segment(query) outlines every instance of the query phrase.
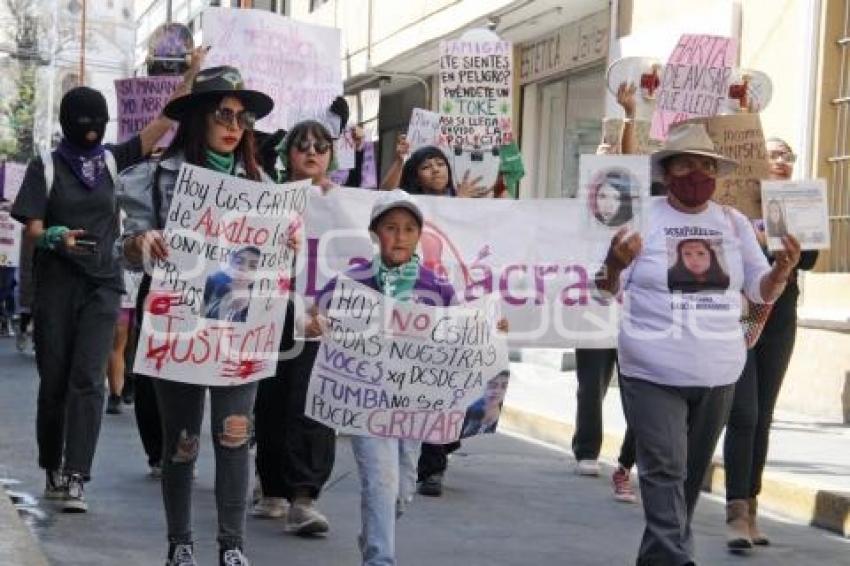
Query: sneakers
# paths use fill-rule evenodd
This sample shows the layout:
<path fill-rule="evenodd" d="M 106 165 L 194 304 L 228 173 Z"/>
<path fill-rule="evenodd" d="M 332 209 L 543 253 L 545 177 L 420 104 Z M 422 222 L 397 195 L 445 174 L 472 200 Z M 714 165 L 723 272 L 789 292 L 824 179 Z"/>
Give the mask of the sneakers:
<path fill-rule="evenodd" d="M 443 478 L 443 474 L 433 474 L 428 476 L 424 479 L 419 481 L 417 487 L 417 492 L 422 495 L 432 497 L 439 497 L 442 495 L 443 485 L 442 486 Z"/>
<path fill-rule="evenodd" d="M 576 467 L 576 473 L 581 476 L 600 476 L 600 468 L 599 464 L 597 460 L 578 460 Z"/>
<path fill-rule="evenodd" d="M 629 471 L 621 466 L 618 467 L 613 474 L 612 479 L 615 500 L 626 503 L 637 503 L 637 498 L 635 492 L 631 484 Z"/>
<path fill-rule="evenodd" d="M 62 507 L 62 512 L 67 513 L 84 513 L 88 511 L 88 506 L 84 497 L 84 484 L 83 477 L 78 474 L 71 474 L 68 478 L 67 486 L 65 496 Z"/>
<path fill-rule="evenodd" d="M 327 519 L 315 506 L 314 502 L 311 501 L 307 504 L 296 502 L 289 509 L 287 516 L 285 529 L 289 532 L 300 535 L 307 535 L 322 534 L 328 532 L 329 528 L 329 523 Z"/>
<path fill-rule="evenodd" d="M 219 562 L 220 566 L 250 566 L 249 562 L 240 548 L 233 548 L 231 549 L 221 549 Z"/>
<path fill-rule="evenodd" d="M 106 412 L 107 414 L 116 415 L 123 413 L 122 400 L 120 396 L 115 394 L 111 394 L 108 396 Z"/>
<path fill-rule="evenodd" d="M 194 558 L 193 544 L 170 544 L 169 547 L 168 558 L 165 566 L 197 566 L 197 563 Z"/>
<path fill-rule="evenodd" d="M 156 462 L 149 465 L 149 477 L 154 480 L 162 480 L 162 468 L 160 462 Z"/>
<path fill-rule="evenodd" d="M 31 349 L 31 339 L 28 333 L 23 332 L 19 332 L 16 337 L 16 348 L 19 353 L 28 353 Z"/>
<path fill-rule="evenodd" d="M 285 498 L 266 497 L 262 497 L 252 506 L 251 515 L 256 518 L 273 519 L 283 518 L 287 514 L 288 504 Z"/>
<path fill-rule="evenodd" d="M 44 494 L 44 498 L 50 500 L 65 500 L 67 485 L 66 479 L 59 470 L 47 470 Z"/>

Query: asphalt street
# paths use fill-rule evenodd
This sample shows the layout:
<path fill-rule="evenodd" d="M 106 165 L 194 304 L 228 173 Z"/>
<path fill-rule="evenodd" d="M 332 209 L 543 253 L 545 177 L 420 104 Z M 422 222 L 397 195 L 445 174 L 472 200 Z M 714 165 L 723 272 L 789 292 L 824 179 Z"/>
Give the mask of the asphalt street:
<path fill-rule="evenodd" d="M 570 454 L 502 433 L 490 437 L 471 440 L 452 458 L 443 498 L 418 498 L 398 525 L 397 541 L 399 563 L 408 566 L 461 565 L 592 565 L 633 564 L 643 527 L 641 506 L 614 502 L 607 477 L 585 478 L 575 476 Z M 67 566 L 145 566 L 164 563 L 166 540 L 159 485 L 147 477 L 147 467 L 131 411 L 119 416 L 105 415 L 92 483 L 88 485 L 89 514 L 64 516 L 40 499 L 44 474 L 37 468 L 34 431 L 37 378 L 33 358 L 15 353 L 11 339 L 1 339 L 0 348 L 0 476 L 18 482 L 9 487 L 21 501 L 21 514 L 34 530 L 52 564 Z M 304 539 L 283 533 L 283 522 L 248 518 L 247 552 L 254 565 L 330 566 L 359 564 L 356 541 L 359 526 L 359 483 L 348 440 L 339 441 L 336 469 L 319 504 L 331 521 L 331 532 L 324 538 Z M 746 566 L 850 565 L 850 541 L 824 531 L 774 517 L 764 520 L 764 527 L 777 544 L 740 558 L 725 551 L 722 501 L 706 496 L 700 502 L 695 522 L 699 564 Z M 193 504 L 196 545 L 201 565 L 216 563 L 212 446 L 208 436 L 203 439 Z"/>

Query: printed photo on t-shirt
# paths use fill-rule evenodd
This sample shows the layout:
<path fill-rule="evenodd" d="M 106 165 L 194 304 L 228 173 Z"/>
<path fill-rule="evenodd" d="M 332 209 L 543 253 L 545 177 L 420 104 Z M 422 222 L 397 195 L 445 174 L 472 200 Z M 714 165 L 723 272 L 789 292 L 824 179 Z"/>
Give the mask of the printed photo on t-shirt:
<path fill-rule="evenodd" d="M 692 293 L 702 292 L 717 293 L 725 292 L 730 287 L 730 278 L 723 251 L 722 238 L 668 238 L 667 242 L 668 256 L 668 287 L 671 292 Z"/>

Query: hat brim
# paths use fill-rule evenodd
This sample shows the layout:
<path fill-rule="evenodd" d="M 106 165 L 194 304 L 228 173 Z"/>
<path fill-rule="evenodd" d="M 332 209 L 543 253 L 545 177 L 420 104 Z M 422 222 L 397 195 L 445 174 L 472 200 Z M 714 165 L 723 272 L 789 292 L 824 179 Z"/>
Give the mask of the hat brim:
<path fill-rule="evenodd" d="M 168 103 L 163 110 L 163 114 L 170 119 L 179 121 L 183 119 L 189 111 L 199 103 L 211 98 L 223 96 L 230 96 L 238 98 L 243 104 L 246 110 L 253 112 L 259 120 L 270 114 L 274 107 L 274 102 L 272 98 L 261 92 L 253 90 L 221 90 L 219 91 L 208 91 L 201 93 L 191 93 L 175 99 Z"/>
<path fill-rule="evenodd" d="M 406 201 L 401 201 L 399 202 L 395 202 L 379 211 L 373 217 L 369 225 L 369 230 L 374 231 L 380 218 L 392 210 L 401 208 L 407 210 L 412 213 L 419 223 L 421 228 L 424 224 L 424 217 L 418 206 L 414 203 Z"/>
<path fill-rule="evenodd" d="M 651 163 L 653 176 L 660 176 L 664 173 L 660 163 L 671 156 L 682 154 L 695 155 L 713 158 L 716 160 L 718 167 L 718 176 L 725 176 L 735 171 L 739 165 L 738 161 L 729 158 L 721 154 L 714 152 L 702 150 L 691 150 L 685 149 L 683 150 L 660 150 L 651 154 Z"/>

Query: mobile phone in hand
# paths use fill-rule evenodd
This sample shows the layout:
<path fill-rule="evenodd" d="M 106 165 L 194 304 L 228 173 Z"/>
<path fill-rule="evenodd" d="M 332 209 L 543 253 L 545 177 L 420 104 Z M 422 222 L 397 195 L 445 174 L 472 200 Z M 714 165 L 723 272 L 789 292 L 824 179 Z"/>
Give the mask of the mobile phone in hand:
<path fill-rule="evenodd" d="M 86 253 L 94 254 L 97 250 L 98 243 L 97 239 L 89 235 L 83 235 L 75 239 L 75 247 Z"/>

